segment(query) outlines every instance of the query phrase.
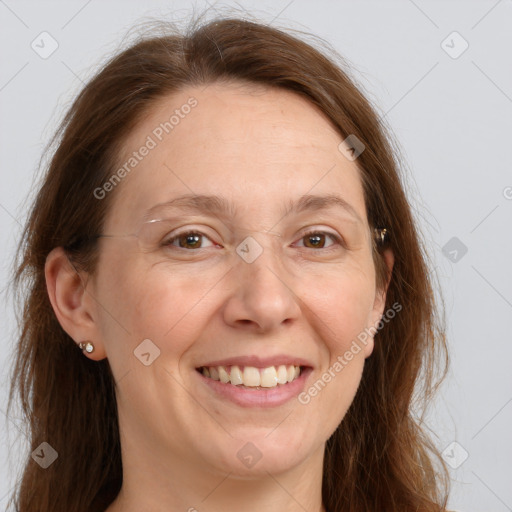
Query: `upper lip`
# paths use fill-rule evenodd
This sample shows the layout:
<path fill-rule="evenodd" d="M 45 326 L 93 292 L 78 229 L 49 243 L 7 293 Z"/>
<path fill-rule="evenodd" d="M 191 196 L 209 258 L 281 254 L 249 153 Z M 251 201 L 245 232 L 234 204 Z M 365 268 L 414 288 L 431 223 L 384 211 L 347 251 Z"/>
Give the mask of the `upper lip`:
<path fill-rule="evenodd" d="M 265 357 L 260 357 L 256 355 L 251 355 L 226 358 L 201 364 L 198 368 L 205 367 L 228 366 L 249 366 L 261 368 L 264 368 L 272 366 L 286 365 L 303 366 L 312 367 L 311 363 L 305 359 L 290 355 L 277 354 L 277 355 Z"/>

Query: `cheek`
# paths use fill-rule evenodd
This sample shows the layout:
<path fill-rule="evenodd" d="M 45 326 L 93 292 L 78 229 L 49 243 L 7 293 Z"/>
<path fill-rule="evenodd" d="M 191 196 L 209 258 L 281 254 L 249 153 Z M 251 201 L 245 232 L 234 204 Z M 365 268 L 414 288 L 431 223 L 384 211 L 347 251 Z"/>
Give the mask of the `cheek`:
<path fill-rule="evenodd" d="M 332 359 L 344 353 L 357 338 L 368 327 L 375 298 L 375 277 L 372 265 L 368 263 L 367 265 L 348 265 L 342 268 L 320 274 L 308 280 L 303 287 L 304 293 L 304 302 L 312 311 L 313 317 L 317 319 L 315 323 L 320 330 L 320 337 L 329 350 Z"/>
<path fill-rule="evenodd" d="M 143 340 L 150 339 L 165 354 L 168 361 L 178 360 L 204 329 L 205 307 L 209 304 L 208 292 L 218 280 L 220 276 L 204 275 L 199 279 L 188 269 L 184 271 L 171 266 L 167 267 L 157 265 L 153 267 L 137 262 L 135 258 L 116 258 L 112 257 L 104 267 L 97 294 L 102 307 L 98 311 L 101 317 L 101 326 L 108 352 L 119 356 L 121 352 L 128 358 Z"/>
<path fill-rule="evenodd" d="M 365 333 L 365 329 L 368 325 L 375 294 L 374 277 L 371 266 L 366 269 L 355 265 L 342 272 L 320 275 L 306 286 L 305 302 L 311 310 L 311 324 L 315 326 L 315 331 L 323 354 L 321 367 L 299 398 L 300 403 L 305 405 L 305 410 L 309 411 L 312 417 L 325 413 L 327 418 L 322 427 L 325 438 L 329 438 L 342 420 L 353 401 L 361 380 L 365 359 L 373 345 Z M 316 289 L 311 285 L 316 284 Z"/>

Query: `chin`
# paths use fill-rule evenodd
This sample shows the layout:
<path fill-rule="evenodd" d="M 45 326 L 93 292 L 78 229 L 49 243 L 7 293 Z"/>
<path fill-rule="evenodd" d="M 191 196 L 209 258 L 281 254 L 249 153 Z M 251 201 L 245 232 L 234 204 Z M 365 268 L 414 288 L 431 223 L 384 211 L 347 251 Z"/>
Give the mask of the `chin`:
<path fill-rule="evenodd" d="M 280 433 L 278 428 L 274 431 L 267 429 L 261 430 L 247 429 L 243 435 L 239 433 L 233 433 L 233 438 L 227 438 L 223 445 L 217 444 L 217 453 L 211 461 L 212 465 L 225 472 L 230 472 L 234 478 L 246 479 L 283 473 L 288 471 L 299 465 L 315 451 L 315 445 L 302 434 L 296 430 L 292 432 L 283 429 Z M 212 451 L 210 450 L 207 458 L 212 458 Z"/>

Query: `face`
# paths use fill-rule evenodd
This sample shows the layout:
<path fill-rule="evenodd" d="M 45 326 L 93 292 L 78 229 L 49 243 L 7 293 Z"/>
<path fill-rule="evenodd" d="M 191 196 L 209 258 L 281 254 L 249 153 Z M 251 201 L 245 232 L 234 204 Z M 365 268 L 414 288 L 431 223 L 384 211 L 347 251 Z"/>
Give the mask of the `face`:
<path fill-rule="evenodd" d="M 216 84 L 203 88 L 189 88 L 160 101 L 127 139 L 118 166 L 129 170 L 116 185 L 103 233 L 112 237 L 100 238 L 100 263 L 87 285 L 96 306 L 93 314 L 98 334 L 96 342 L 104 347 L 115 378 L 122 438 L 136 440 L 156 461 L 171 460 L 225 475 L 228 470 L 243 479 L 270 471 L 274 474 L 321 458 L 325 442 L 341 422 L 358 388 L 365 360 L 374 348 L 371 336 L 362 344 L 357 338 L 381 319 L 385 295 L 377 289 L 370 230 L 367 220 L 361 180 L 355 161 L 348 160 L 338 149 L 342 138 L 312 104 L 290 92 L 230 84 Z M 201 196 L 219 196 L 217 203 L 197 199 Z M 329 201 L 302 196 L 337 196 Z M 194 203 L 175 199 L 188 195 L 196 198 Z"/>

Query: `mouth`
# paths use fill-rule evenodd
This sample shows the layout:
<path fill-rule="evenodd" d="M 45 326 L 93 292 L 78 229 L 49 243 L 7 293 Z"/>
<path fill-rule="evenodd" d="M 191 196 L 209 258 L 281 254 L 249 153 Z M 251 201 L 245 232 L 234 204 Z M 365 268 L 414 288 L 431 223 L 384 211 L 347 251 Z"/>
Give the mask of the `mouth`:
<path fill-rule="evenodd" d="M 202 366 L 195 369 L 206 378 L 243 389 L 254 390 L 266 390 L 286 386 L 300 378 L 308 367 L 289 364 L 282 364 L 263 367 L 235 365 Z"/>
<path fill-rule="evenodd" d="M 313 367 L 309 361 L 295 356 L 283 354 L 276 355 L 264 357 L 249 355 L 220 360 L 206 362 L 195 368 L 195 373 L 206 388 L 199 388 L 206 391 L 208 395 L 224 402 L 230 402 L 238 406 L 244 407 L 271 408 L 280 406 L 295 399 L 303 390 L 309 378 L 313 371 Z"/>

